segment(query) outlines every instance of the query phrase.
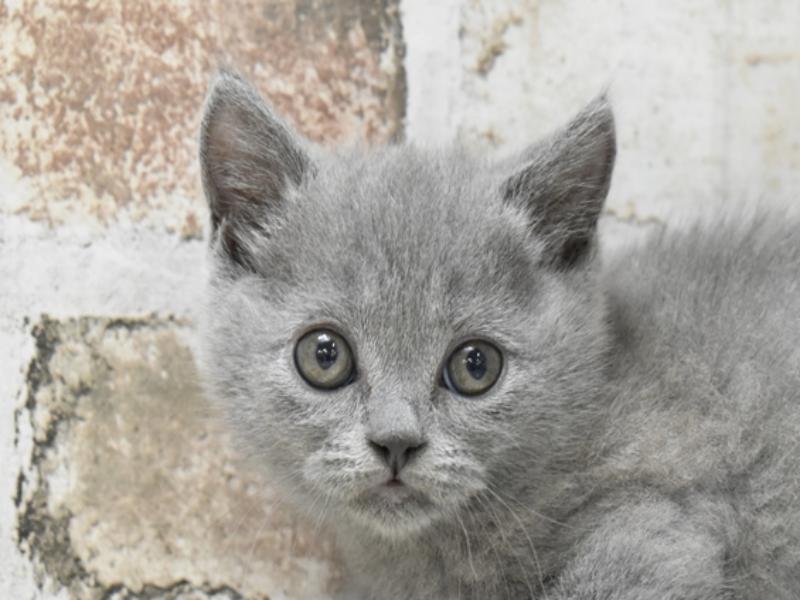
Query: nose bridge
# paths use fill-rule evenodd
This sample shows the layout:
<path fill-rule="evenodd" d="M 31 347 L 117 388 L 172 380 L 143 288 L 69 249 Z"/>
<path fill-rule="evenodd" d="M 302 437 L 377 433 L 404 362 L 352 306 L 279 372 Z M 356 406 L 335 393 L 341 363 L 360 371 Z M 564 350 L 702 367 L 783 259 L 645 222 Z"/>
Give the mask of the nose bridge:
<path fill-rule="evenodd" d="M 410 398 L 408 394 L 390 393 L 374 395 L 369 400 L 367 408 L 367 428 L 371 438 L 378 440 L 404 440 L 410 443 L 421 443 L 424 439 L 424 431 L 416 399 Z"/>

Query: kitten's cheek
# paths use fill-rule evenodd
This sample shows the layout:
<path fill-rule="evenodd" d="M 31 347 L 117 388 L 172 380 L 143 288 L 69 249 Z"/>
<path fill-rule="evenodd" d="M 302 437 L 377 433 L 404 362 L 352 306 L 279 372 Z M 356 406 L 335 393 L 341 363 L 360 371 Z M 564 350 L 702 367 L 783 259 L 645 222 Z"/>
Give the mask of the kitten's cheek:
<path fill-rule="evenodd" d="M 304 463 L 302 469 L 302 478 L 304 486 L 322 493 L 327 493 L 326 488 L 332 484 L 330 475 L 326 470 L 324 462 L 317 453 L 310 455 Z"/>

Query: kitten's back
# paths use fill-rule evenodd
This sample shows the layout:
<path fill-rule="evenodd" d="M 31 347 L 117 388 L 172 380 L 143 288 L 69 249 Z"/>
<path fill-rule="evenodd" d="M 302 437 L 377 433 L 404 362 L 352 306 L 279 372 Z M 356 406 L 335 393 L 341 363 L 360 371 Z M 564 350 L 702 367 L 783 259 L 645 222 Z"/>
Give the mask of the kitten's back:
<path fill-rule="evenodd" d="M 660 230 L 634 252 L 620 252 L 609 260 L 606 270 L 608 288 L 614 313 L 621 332 L 630 336 L 627 347 L 636 350 L 637 359 L 655 362 L 667 358 L 670 364 L 696 365 L 705 369 L 719 386 L 738 367 L 745 363 L 760 366 L 773 384 L 785 386 L 797 381 L 800 352 L 800 223 L 796 219 L 782 220 L 776 216 L 761 215 L 745 224 L 730 219 L 716 225 L 702 223 L 684 231 Z M 797 394 L 796 389 L 786 388 L 787 394 Z"/>

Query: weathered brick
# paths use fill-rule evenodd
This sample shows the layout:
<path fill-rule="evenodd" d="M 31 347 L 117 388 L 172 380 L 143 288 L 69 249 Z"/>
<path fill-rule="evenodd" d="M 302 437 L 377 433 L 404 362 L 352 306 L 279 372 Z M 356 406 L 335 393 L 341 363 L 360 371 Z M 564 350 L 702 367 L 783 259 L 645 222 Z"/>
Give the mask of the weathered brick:
<path fill-rule="evenodd" d="M 228 63 L 240 68 L 310 138 L 325 143 L 351 137 L 386 140 L 399 132 L 403 118 L 404 78 L 401 62 L 402 44 L 395 0 L 348 0 L 334 3 L 317 0 L 249 0 L 236 3 L 158 0 L 91 2 L 23 0 L 12 7 L 0 2 L 0 119 L 4 134 L 0 139 L 0 166 L 6 178 L 21 183 L 0 193 L 0 210 L 22 213 L 55 224 L 82 222 L 102 225 L 116 220 L 144 222 L 191 236 L 199 236 L 204 216 L 195 157 L 199 110 L 211 74 L 219 64 Z"/>
<path fill-rule="evenodd" d="M 233 455 L 230 441 L 218 426 L 200 392 L 192 354 L 183 341 L 184 326 L 172 320 L 77 319 L 57 322 L 46 318 L 34 328 L 38 351 L 30 366 L 28 400 L 18 419 L 31 419 L 35 445 L 29 469 L 20 477 L 18 535 L 21 547 L 33 560 L 42 583 L 69 590 L 69 596 L 77 599 L 122 598 L 325 598 L 336 583 L 337 573 L 331 542 L 307 526 L 299 524 L 273 494 L 268 484 Z"/>

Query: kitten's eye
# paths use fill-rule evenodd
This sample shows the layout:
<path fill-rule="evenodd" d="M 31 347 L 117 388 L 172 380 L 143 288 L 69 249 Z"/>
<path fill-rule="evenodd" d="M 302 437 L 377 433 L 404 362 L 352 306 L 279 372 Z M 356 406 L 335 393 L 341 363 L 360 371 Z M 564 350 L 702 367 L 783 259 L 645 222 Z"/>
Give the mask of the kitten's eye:
<path fill-rule="evenodd" d="M 443 374 L 444 383 L 450 390 L 459 394 L 470 396 L 482 394 L 491 388 L 498 379 L 502 369 L 502 356 L 497 348 L 485 341 L 475 340 L 462 344 L 449 358 Z"/>
<path fill-rule="evenodd" d="M 300 339 L 296 346 L 294 355 L 296 367 L 303 378 L 313 387 L 330 390 L 343 386 L 351 382 L 354 374 L 354 364 L 351 349 L 343 337 L 329 330 L 320 329 L 309 332 Z"/>

